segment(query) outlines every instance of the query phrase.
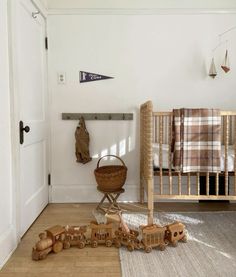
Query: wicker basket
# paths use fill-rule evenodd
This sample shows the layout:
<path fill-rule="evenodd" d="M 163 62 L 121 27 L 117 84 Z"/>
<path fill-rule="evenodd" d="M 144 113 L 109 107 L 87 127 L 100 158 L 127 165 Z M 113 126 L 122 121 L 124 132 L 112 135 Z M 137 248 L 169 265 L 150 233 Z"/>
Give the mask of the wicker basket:
<path fill-rule="evenodd" d="M 100 190 L 110 192 L 117 191 L 121 189 L 124 184 L 126 180 L 127 172 L 127 168 L 125 164 L 122 159 L 114 155 L 105 155 L 98 160 L 97 167 L 94 171 L 96 181 Z M 111 156 L 116 158 L 120 160 L 122 164 L 123 165 L 111 165 L 103 166 L 99 167 L 100 162 L 103 158 L 109 156 Z"/>

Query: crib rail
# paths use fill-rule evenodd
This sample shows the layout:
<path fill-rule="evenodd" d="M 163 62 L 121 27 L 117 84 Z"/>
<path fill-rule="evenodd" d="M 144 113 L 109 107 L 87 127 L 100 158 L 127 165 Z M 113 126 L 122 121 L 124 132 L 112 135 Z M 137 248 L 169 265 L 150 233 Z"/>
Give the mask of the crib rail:
<path fill-rule="evenodd" d="M 144 188 L 147 187 L 147 192 L 149 207 L 152 211 L 153 207 L 149 202 L 154 201 L 154 199 L 171 199 L 194 200 L 208 199 L 215 200 L 236 200 L 236 158 L 234 158 L 234 163 L 233 170 L 229 172 L 229 165 L 228 161 L 229 155 L 229 149 L 233 150 L 234 157 L 236 157 L 236 111 L 221 111 L 222 125 L 222 131 L 221 140 L 225 154 L 224 159 L 224 171 L 213 173 L 206 172 L 206 173 L 198 172 L 184 173 L 174 171 L 172 164 L 172 154 L 171 150 L 172 132 L 172 112 L 153 112 L 152 102 L 148 101 L 140 107 L 140 178 L 141 182 L 140 191 L 141 200 L 143 203 L 144 197 Z M 159 148 L 159 168 L 153 171 L 153 143 L 157 144 Z M 163 156 L 164 150 L 167 146 L 167 155 Z M 155 182 L 155 189 L 154 191 L 153 179 Z M 222 181 L 224 190 L 222 195 Z M 164 159 L 166 159 L 164 165 Z"/>
<path fill-rule="evenodd" d="M 236 200 L 236 176 L 235 172 L 236 164 L 236 159 L 234 159 L 234 170 L 230 172 L 228 167 L 229 149 L 229 145 L 231 149 L 234 144 L 234 155 L 236 158 L 236 145 L 235 141 L 236 133 L 236 112 L 226 111 L 221 111 L 222 125 L 221 141 L 224 149 L 224 171 L 213 173 L 208 172 L 204 173 L 195 172 L 187 173 L 177 172 L 173 170 L 172 163 L 171 145 L 172 135 L 172 112 L 153 112 L 152 120 L 155 122 L 154 126 L 152 139 L 154 143 L 157 143 L 159 147 L 159 168 L 154 171 L 154 176 L 158 176 L 159 180 L 157 184 L 158 189 L 154 197 L 156 199 L 195 199 L 199 200 L 201 199 Z M 168 168 L 163 166 L 163 145 L 168 145 Z M 222 175 L 223 177 L 224 194 L 219 194 L 219 186 L 222 186 Z M 205 187 L 201 192 L 200 188 L 203 186 Z M 228 185 L 233 182 L 232 188 Z M 214 180 L 214 189 L 212 189 L 213 184 L 212 183 Z M 176 188 L 174 191 L 173 187 L 173 183 Z"/>

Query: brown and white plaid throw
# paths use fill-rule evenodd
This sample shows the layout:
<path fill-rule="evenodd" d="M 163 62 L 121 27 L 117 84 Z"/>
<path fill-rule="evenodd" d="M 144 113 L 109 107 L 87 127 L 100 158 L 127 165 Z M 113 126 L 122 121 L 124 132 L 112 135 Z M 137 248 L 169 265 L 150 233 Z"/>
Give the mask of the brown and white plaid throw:
<path fill-rule="evenodd" d="M 176 171 L 187 172 L 220 172 L 221 139 L 221 123 L 220 110 L 214 109 L 173 109 L 173 134 L 172 149 L 174 153 L 173 158 L 173 164 Z"/>

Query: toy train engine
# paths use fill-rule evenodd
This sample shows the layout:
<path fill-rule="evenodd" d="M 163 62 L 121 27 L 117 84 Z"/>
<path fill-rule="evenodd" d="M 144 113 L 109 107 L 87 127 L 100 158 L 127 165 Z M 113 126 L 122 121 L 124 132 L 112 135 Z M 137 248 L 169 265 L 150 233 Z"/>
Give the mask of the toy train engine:
<path fill-rule="evenodd" d="M 65 238 L 63 244 L 64 249 L 67 249 L 71 247 L 72 246 L 77 246 L 81 249 L 84 248 L 87 243 L 87 240 L 85 234 L 87 230 L 87 226 L 66 226 L 65 229 Z"/>
<path fill-rule="evenodd" d="M 129 232 L 127 232 L 121 228 L 117 228 L 119 229 L 115 231 L 115 234 L 114 243 L 117 248 L 121 247 L 121 245 L 122 245 L 126 246 L 129 251 L 133 251 L 135 249 L 140 249 L 140 241 L 138 240 L 139 232 L 130 229 Z"/>
<path fill-rule="evenodd" d="M 39 236 L 40 240 L 36 243 L 35 247 L 33 247 L 32 252 L 32 259 L 34 260 L 38 260 L 45 259 L 48 254 L 48 253 L 52 252 L 56 253 L 60 252 L 63 248 L 63 243 L 65 236 L 65 228 L 61 226 L 57 225 L 47 229 L 44 233 L 40 233 Z"/>
<path fill-rule="evenodd" d="M 93 221 L 90 223 L 91 231 L 91 245 L 93 248 L 97 247 L 99 243 L 106 243 L 104 244 L 108 247 L 112 246 L 112 229 L 113 225 L 112 223 L 106 224 L 98 224 L 97 222 Z"/>
<path fill-rule="evenodd" d="M 167 229 L 167 227 L 162 227 L 155 224 L 153 225 L 141 226 L 142 235 L 142 239 L 141 242 L 146 253 L 147 253 L 151 252 L 153 247 L 159 247 L 161 251 L 165 250 L 165 249 L 168 244 L 168 243 L 165 239 L 165 233 Z"/>
<path fill-rule="evenodd" d="M 175 222 L 166 226 L 167 230 L 166 231 L 166 238 L 173 246 L 177 246 L 179 240 L 180 241 L 187 242 L 187 232 L 185 229 L 185 225 L 179 222 Z"/>

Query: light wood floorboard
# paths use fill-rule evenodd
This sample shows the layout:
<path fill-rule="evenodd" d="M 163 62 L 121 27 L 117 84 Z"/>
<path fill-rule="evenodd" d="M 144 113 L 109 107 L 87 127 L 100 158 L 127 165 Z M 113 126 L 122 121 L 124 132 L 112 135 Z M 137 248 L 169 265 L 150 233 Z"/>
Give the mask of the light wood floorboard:
<path fill-rule="evenodd" d="M 79 225 L 88 224 L 93 219 L 92 210 L 96 208 L 96 204 L 49 204 L 23 237 L 17 248 L 9 260 L 0 272 L 0 277 L 9 277 L 13 276 L 22 277 L 65 277 L 84 276 L 88 277 L 92 276 L 101 277 L 117 277 L 121 275 L 119 256 L 118 250 L 114 247 L 109 248 L 101 245 L 97 248 L 92 248 L 88 246 L 84 249 L 72 248 L 63 251 L 57 254 L 49 254 L 45 260 L 39 261 L 32 261 L 31 256 L 31 249 L 38 239 L 38 234 L 47 228 L 56 224 L 63 225 Z M 159 203 L 155 205 L 155 211 L 191 211 L 236 211 L 236 204 L 220 203 L 202 203 L 198 204 L 188 203 Z M 143 205 L 132 203 L 134 204 L 122 204 L 123 209 L 133 212 L 145 212 L 145 208 Z"/>

